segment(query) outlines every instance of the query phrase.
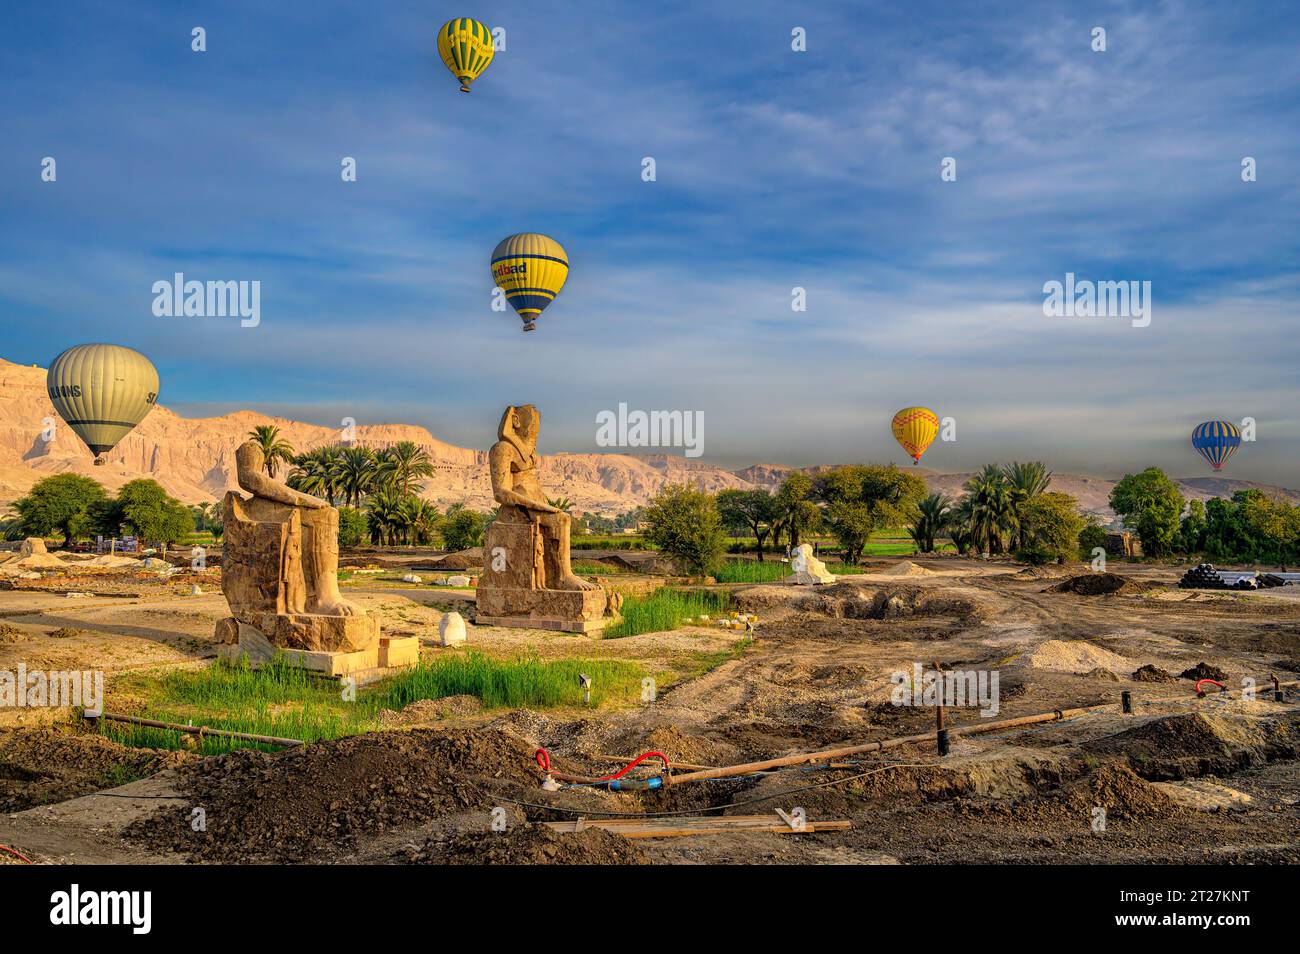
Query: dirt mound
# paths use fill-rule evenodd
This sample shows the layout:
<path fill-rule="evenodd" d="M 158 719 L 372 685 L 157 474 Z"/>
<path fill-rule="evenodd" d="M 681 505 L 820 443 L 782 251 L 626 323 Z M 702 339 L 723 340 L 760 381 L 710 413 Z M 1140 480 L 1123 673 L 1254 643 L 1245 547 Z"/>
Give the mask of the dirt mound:
<path fill-rule="evenodd" d="M 48 631 L 47 635 L 52 638 L 73 638 L 85 634 L 82 630 L 70 627 L 59 627 L 59 628 Z"/>
<path fill-rule="evenodd" d="M 63 727 L 33 730 L 16 730 L 0 735 L 0 812 L 14 812 L 38 805 L 59 802 L 149 776 L 166 768 L 181 764 L 193 757 L 185 753 L 134 749 L 98 735 L 75 733 Z"/>
<path fill-rule="evenodd" d="M 1077 782 L 1067 786 L 1064 791 L 1064 801 L 1075 810 L 1080 818 L 1087 818 L 1095 807 L 1105 808 L 1108 816 L 1133 819 L 1171 817 L 1182 813 L 1182 809 L 1166 792 L 1134 773 L 1128 766 L 1121 764 L 1107 764 Z"/>
<path fill-rule="evenodd" d="M 1175 677 L 1168 672 L 1152 664 L 1147 664 L 1134 671 L 1130 677 L 1133 681 L 1155 683 L 1171 683 L 1176 681 Z"/>
<path fill-rule="evenodd" d="M 988 606 L 972 594 L 953 588 L 936 588 L 913 586 L 869 587 L 853 581 L 826 585 L 811 592 L 801 588 L 770 586 L 758 586 L 740 590 L 733 594 L 735 605 L 743 612 L 759 611 L 780 606 L 839 619 L 876 619 L 881 620 L 931 616 L 971 617 L 981 619 L 990 615 Z"/>
<path fill-rule="evenodd" d="M 482 703 L 477 697 L 470 695 L 457 695 L 436 699 L 428 699 L 418 700 L 397 711 L 385 709 L 379 713 L 380 725 L 385 729 L 421 725 L 442 721 L 459 716 L 471 715 L 482 710 Z"/>
<path fill-rule="evenodd" d="M 1195 666 L 1187 669 L 1178 675 L 1183 679 L 1195 680 L 1210 679 L 1222 682 L 1227 680 L 1227 674 L 1221 669 L 1202 661 Z"/>
<path fill-rule="evenodd" d="M 1018 664 L 1032 668 L 1081 674 L 1090 674 L 1099 668 L 1113 673 L 1124 672 L 1131 663 L 1122 656 L 1085 641 L 1047 640 L 1016 660 Z"/>
<path fill-rule="evenodd" d="M 883 570 L 875 571 L 877 575 L 896 577 L 911 577 L 935 575 L 933 571 L 909 561 L 902 561 Z"/>
<path fill-rule="evenodd" d="M 442 570 L 460 570 L 481 567 L 483 566 L 483 547 L 474 547 L 447 555 L 432 564 L 432 568 Z"/>
<path fill-rule="evenodd" d="M 7 623 L 0 623 L 0 644 L 11 644 L 26 641 L 29 637 L 21 630 Z"/>
<path fill-rule="evenodd" d="M 392 858 L 399 863 L 466 865 L 517 864 L 602 865 L 649 864 L 649 860 L 642 850 L 623 836 L 600 829 L 588 829 L 578 833 L 556 832 L 541 825 L 520 825 L 501 832 L 467 832 L 432 837 L 420 847 L 406 846 Z"/>
<path fill-rule="evenodd" d="M 1296 757 L 1297 734 L 1293 726 L 1281 720 L 1226 714 L 1196 712 L 1170 716 L 1145 723 L 1108 737 L 1083 743 L 1085 751 L 1126 757 L 1134 771 L 1146 779 L 1154 781 L 1230 774 L 1261 760 Z"/>
<path fill-rule="evenodd" d="M 204 860 L 224 862 L 294 862 L 355 844 L 355 836 L 408 826 L 442 814 L 492 803 L 487 788 L 477 784 L 490 780 L 534 787 L 542 780 L 530 746 L 515 736 L 493 731 L 415 729 L 409 732 L 371 734 L 320 742 L 274 754 L 247 750 L 204 760 L 184 769 L 177 786 L 193 800 L 190 805 L 162 810 L 128 828 L 127 835 L 159 849 L 183 852 Z M 191 805 L 207 806 L 207 832 L 195 833 L 190 825 Z"/>
<path fill-rule="evenodd" d="M 1132 592 L 1140 588 L 1119 575 L 1107 573 L 1089 573 L 1071 577 L 1048 589 L 1052 592 L 1071 593 L 1084 596 L 1107 595 L 1117 593 Z"/>
<path fill-rule="evenodd" d="M 732 764 L 740 760 L 740 749 L 731 743 L 687 734 L 674 726 L 665 726 L 648 731 L 636 729 L 621 734 L 609 742 L 611 754 L 634 756 L 646 751 L 660 751 L 669 759 L 670 765 L 678 763 L 719 766 Z M 658 760 L 649 760 L 647 764 L 658 765 Z"/>

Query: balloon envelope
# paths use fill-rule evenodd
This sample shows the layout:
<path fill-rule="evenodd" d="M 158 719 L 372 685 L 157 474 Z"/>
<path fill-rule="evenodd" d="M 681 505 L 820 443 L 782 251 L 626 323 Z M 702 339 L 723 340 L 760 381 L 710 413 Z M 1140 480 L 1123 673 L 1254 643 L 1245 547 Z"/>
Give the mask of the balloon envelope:
<path fill-rule="evenodd" d="M 129 348 L 108 344 L 85 344 L 68 349 L 54 359 L 47 373 L 47 392 L 57 412 L 97 457 L 96 463 L 144 418 L 155 405 L 159 388 L 159 378 L 156 369 L 145 356 Z"/>
<path fill-rule="evenodd" d="M 508 237 L 500 242 L 492 254 L 491 265 L 494 281 L 505 292 L 506 298 L 524 322 L 524 331 L 534 330 L 534 322 L 562 289 L 567 278 L 569 267 L 567 254 L 560 244 L 547 236 L 535 233 L 521 233 Z"/>
<path fill-rule="evenodd" d="M 939 427 L 939 419 L 935 412 L 923 407 L 908 407 L 897 412 L 892 420 L 891 429 L 896 440 L 913 459 L 916 464 L 937 435 Z"/>
<path fill-rule="evenodd" d="M 1241 444 L 1241 434 L 1236 425 L 1226 421 L 1209 421 L 1199 425 L 1194 429 L 1191 442 L 1193 447 L 1217 472 Z"/>
<path fill-rule="evenodd" d="M 481 74 L 492 61 L 494 54 L 493 39 L 487 26 L 479 21 L 469 18 L 453 18 L 445 23 L 438 31 L 438 51 L 445 65 L 461 84 L 460 91 L 468 93 L 472 82 Z"/>

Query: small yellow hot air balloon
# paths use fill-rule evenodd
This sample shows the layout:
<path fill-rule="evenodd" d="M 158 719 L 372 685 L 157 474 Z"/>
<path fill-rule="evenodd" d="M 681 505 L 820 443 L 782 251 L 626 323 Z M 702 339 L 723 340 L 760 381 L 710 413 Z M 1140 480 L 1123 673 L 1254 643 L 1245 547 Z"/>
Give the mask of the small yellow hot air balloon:
<path fill-rule="evenodd" d="M 892 421 L 892 432 L 896 440 L 913 459 L 915 466 L 937 435 L 939 427 L 939 418 L 932 410 L 922 407 L 908 407 L 897 412 Z"/>
<path fill-rule="evenodd" d="M 569 267 L 567 254 L 561 245 L 550 237 L 535 233 L 521 233 L 507 237 L 500 242 L 492 254 L 491 267 L 494 281 L 505 293 L 507 299 L 523 321 L 525 332 L 535 330 L 535 321 L 561 290 L 567 278 Z"/>
<path fill-rule="evenodd" d="M 110 344 L 85 344 L 68 349 L 54 359 L 47 373 L 47 392 L 57 412 L 96 456 L 94 463 L 102 466 L 105 455 L 150 412 L 156 403 L 159 387 L 159 376 L 153 364 L 143 355 L 129 348 Z"/>
<path fill-rule="evenodd" d="M 438 49 L 443 62 L 460 83 L 460 92 L 470 93 L 470 84 L 490 65 L 494 55 L 493 39 L 487 26 L 479 21 L 469 18 L 453 18 L 445 23 L 438 31 Z"/>

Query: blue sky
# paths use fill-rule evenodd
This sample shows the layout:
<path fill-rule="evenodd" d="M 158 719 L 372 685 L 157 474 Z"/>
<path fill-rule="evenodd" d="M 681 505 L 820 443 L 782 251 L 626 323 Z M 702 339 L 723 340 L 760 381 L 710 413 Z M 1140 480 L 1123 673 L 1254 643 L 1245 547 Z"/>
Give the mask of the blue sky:
<path fill-rule="evenodd" d="M 933 446 L 924 463 L 942 470 L 967 470 L 987 461 L 1038 456 L 1058 470 L 1114 475 L 1155 463 L 1180 476 L 1210 472 L 1187 446 L 1191 427 L 1208 418 L 1257 419 L 1260 440 L 1241 449 L 1224 474 L 1299 486 L 1300 230 L 1300 20 L 1287 3 L 544 3 L 281 3 L 8 3 L 0 43 L 0 357 L 43 365 L 68 345 L 105 339 L 141 349 L 160 367 L 161 402 L 192 416 L 249 407 L 321 423 L 412 421 L 461 446 L 486 447 L 505 403 L 535 402 L 542 410 L 544 450 L 595 450 L 595 414 L 618 406 L 703 411 L 706 460 L 724 465 L 903 460 L 887 429 L 896 408 L 921 403 L 957 420 L 957 442 Z M 511 313 L 492 312 L 488 255 L 502 236 L 539 230 L 563 243 L 573 264 L 568 286 L 528 336 Z M 261 281 L 261 323 L 153 316 L 151 285 L 180 270 L 190 279 Z M 1151 281 L 1153 322 L 1044 317 L 1042 285 L 1070 272 L 1087 279 Z M 506 31 L 507 46 L 466 97 L 436 57 L 435 28 L 450 16 L 473 16 Z M 358 182 L 340 181 L 342 157 L 357 158 Z M 207 29 L 207 53 L 190 51 L 192 27 Z M 44 156 L 57 158 L 57 182 L 40 181 Z M 1258 182 L 1240 180 L 1244 156 L 1257 159 Z M 957 181 L 940 181 L 940 161 L 957 159 Z M 807 312 L 790 310 L 793 287 L 806 288 Z M 1107 29 L 1107 52 L 1090 49 L 1094 26 Z M 791 51 L 792 28 L 806 29 L 807 52 Z M 657 160 L 657 182 L 641 181 L 644 156 Z"/>

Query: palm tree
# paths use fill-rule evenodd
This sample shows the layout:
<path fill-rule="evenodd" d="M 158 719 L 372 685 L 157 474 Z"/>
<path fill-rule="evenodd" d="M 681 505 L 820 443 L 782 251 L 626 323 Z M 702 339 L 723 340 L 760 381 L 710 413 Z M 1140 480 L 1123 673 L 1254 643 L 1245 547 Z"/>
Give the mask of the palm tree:
<path fill-rule="evenodd" d="M 931 494 L 918 504 L 919 515 L 913 527 L 909 528 L 909 533 L 917 545 L 919 551 L 923 553 L 934 552 L 936 535 L 944 529 L 952 502 L 945 494 Z"/>
<path fill-rule="evenodd" d="M 294 460 L 295 466 L 287 481 L 289 486 L 302 492 L 325 498 L 333 507 L 337 497 L 342 491 L 341 468 L 341 449 L 336 446 L 325 446 L 297 456 Z"/>
<path fill-rule="evenodd" d="M 358 446 L 341 448 L 338 464 L 339 490 L 344 496 L 345 502 L 350 506 L 360 506 L 360 501 L 376 489 L 376 464 L 373 452 L 367 448 Z"/>
<path fill-rule="evenodd" d="M 971 544 L 984 555 L 1003 552 L 1003 532 L 1016 526 L 1016 522 L 1011 493 L 1001 467 L 995 464 L 989 464 L 977 475 L 969 480 L 965 485 L 970 503 L 970 518 Z"/>
<path fill-rule="evenodd" d="M 434 472 L 434 467 L 428 451 L 411 441 L 401 441 L 376 456 L 376 469 L 380 480 L 396 489 L 404 498 L 420 488 L 412 486 L 418 479 L 431 476 Z"/>
<path fill-rule="evenodd" d="M 1009 489 L 1012 506 L 1016 520 L 1016 548 L 1023 548 L 1026 543 L 1019 519 L 1021 504 L 1046 492 L 1052 480 L 1052 474 L 1040 460 L 1025 463 L 1015 462 L 1003 468 L 1003 474 Z"/>
<path fill-rule="evenodd" d="M 264 458 L 264 469 L 268 477 L 275 477 L 275 465 L 278 459 L 292 464 L 294 457 L 294 449 L 288 442 L 280 438 L 279 428 L 274 425 L 258 425 L 245 436 L 258 444 Z"/>
<path fill-rule="evenodd" d="M 392 545 L 396 543 L 407 527 L 408 513 L 404 507 L 404 500 L 390 489 L 384 489 L 370 496 L 366 503 L 368 524 L 372 543 Z"/>
<path fill-rule="evenodd" d="M 565 497 L 555 498 L 546 498 L 548 504 L 554 507 L 561 512 L 567 514 L 571 514 L 573 503 L 569 498 Z"/>
<path fill-rule="evenodd" d="M 411 495 L 404 502 L 403 507 L 408 536 L 407 542 L 413 546 L 423 546 L 431 544 L 439 528 L 442 519 L 436 507 L 426 501 Z"/>

